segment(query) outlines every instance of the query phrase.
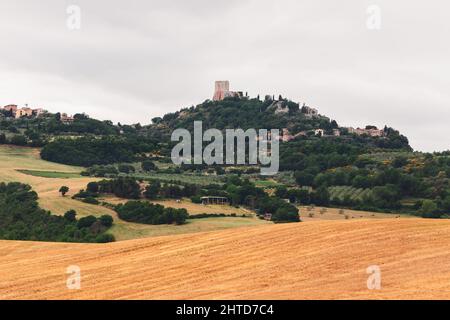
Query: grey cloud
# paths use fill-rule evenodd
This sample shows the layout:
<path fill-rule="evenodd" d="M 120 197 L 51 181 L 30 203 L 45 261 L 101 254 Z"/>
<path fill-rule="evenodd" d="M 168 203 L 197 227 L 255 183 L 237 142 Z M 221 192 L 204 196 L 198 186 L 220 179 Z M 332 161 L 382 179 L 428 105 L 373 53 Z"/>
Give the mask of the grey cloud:
<path fill-rule="evenodd" d="M 450 5 L 444 0 L 433 1 L 433 6 L 424 1 L 369 1 L 351 0 L 343 2 L 333 1 L 262 0 L 220 1 L 213 0 L 167 1 L 96 1 L 78 0 L 68 1 L 46 0 L 40 1 L 2 0 L 0 4 L 0 86 L 0 104 L 15 102 L 42 105 L 53 111 L 86 112 L 96 117 L 115 121 L 148 123 L 152 117 L 200 102 L 211 97 L 214 79 L 229 79 L 234 89 L 247 91 L 252 95 L 270 93 L 279 94 L 314 106 L 343 125 L 360 126 L 371 123 L 381 126 L 387 124 L 399 129 L 408 136 L 414 148 L 428 151 L 449 149 L 447 134 L 450 117 L 449 98 L 450 73 L 448 36 L 450 27 L 447 17 Z M 66 27 L 66 8 L 71 3 L 82 8 L 82 30 L 70 32 Z M 378 4 L 382 11 L 382 26 L 380 31 L 369 31 L 366 27 L 366 7 L 371 4 Z"/>

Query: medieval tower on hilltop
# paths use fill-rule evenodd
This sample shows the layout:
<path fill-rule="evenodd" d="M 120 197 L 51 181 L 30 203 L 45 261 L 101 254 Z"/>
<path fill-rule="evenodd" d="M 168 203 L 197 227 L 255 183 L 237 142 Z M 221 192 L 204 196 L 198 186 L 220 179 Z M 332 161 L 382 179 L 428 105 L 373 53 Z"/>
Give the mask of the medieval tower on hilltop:
<path fill-rule="evenodd" d="M 220 101 L 228 97 L 243 97 L 243 93 L 242 92 L 238 92 L 230 91 L 230 86 L 229 81 L 216 81 L 215 84 L 215 90 L 213 98 L 213 101 Z"/>
<path fill-rule="evenodd" d="M 230 92 L 229 87 L 229 81 L 216 81 L 215 84 L 215 90 L 213 98 L 214 101 L 220 101 L 224 99 L 228 94 Z"/>

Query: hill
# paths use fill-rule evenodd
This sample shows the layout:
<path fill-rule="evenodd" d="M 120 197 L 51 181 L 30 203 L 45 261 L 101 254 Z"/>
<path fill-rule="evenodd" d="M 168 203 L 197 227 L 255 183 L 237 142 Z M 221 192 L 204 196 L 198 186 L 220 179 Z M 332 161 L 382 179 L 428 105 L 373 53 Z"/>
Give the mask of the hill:
<path fill-rule="evenodd" d="M 280 129 L 286 137 L 287 142 L 299 137 L 311 138 L 318 136 L 338 139 L 345 136 L 344 140 L 362 144 L 370 148 L 397 149 L 411 150 L 407 138 L 394 129 L 386 127 L 381 130 L 373 126 L 368 125 L 365 129 L 358 129 L 340 127 L 337 122 L 324 115 L 320 115 L 317 110 L 280 97 L 277 101 L 267 97 L 263 102 L 258 98 L 251 99 L 247 97 L 235 97 L 217 101 L 208 100 L 194 107 L 186 108 L 174 113 L 169 113 L 160 118 L 152 119 L 153 124 L 142 129 L 154 135 L 165 133 L 168 138 L 172 131 L 178 128 L 193 130 L 193 121 L 202 121 L 204 129 L 215 128 L 220 130 L 229 129 Z"/>
<path fill-rule="evenodd" d="M 408 139 L 395 129 L 385 126 L 382 130 L 370 125 L 362 129 L 340 127 L 337 122 L 319 113 L 314 109 L 283 98 L 266 97 L 263 101 L 258 98 L 232 97 L 219 101 L 207 100 L 199 105 L 153 119 L 151 125 L 143 126 L 139 124 L 131 126 L 115 125 L 107 121 L 100 122 L 82 114 L 74 116 L 73 122 L 61 124 L 57 115 L 48 114 L 44 117 L 28 119 L 24 118 L 0 121 L 0 129 L 19 132 L 4 141 L 33 145 L 38 139 L 44 146 L 40 155 L 45 160 L 77 166 L 114 165 L 111 176 L 118 174 L 121 163 L 133 163 L 138 170 L 132 177 L 147 180 L 157 177 L 169 177 L 174 181 L 191 180 L 193 175 L 208 183 L 225 181 L 228 174 L 245 174 L 254 181 L 260 182 L 259 166 L 245 166 L 241 167 L 194 165 L 172 166 L 170 155 L 172 144 L 170 137 L 173 130 L 179 128 L 192 129 L 194 121 L 202 120 L 204 130 L 210 128 L 224 129 L 231 128 L 274 128 L 283 131 L 283 142 L 280 147 L 280 174 L 273 179 L 277 186 L 277 196 L 304 205 L 333 206 L 359 210 L 415 214 L 429 218 L 448 217 L 450 210 L 450 152 L 430 154 L 412 152 Z M 150 173 L 139 170 L 140 162 L 160 160 L 165 166 Z M 96 175 L 94 170 L 87 170 L 87 174 Z"/>
<path fill-rule="evenodd" d="M 0 299 L 8 299 L 350 299 L 450 299 L 450 286 L 447 280 L 450 276 L 450 221 L 405 219 L 401 220 L 387 220 L 323 222 L 258 227 L 112 243 L 104 245 L 68 244 L 0 241 Z M 65 269 L 74 264 L 81 268 L 81 290 L 67 290 Z M 373 264 L 381 268 L 382 290 L 368 290 L 366 269 Z"/>

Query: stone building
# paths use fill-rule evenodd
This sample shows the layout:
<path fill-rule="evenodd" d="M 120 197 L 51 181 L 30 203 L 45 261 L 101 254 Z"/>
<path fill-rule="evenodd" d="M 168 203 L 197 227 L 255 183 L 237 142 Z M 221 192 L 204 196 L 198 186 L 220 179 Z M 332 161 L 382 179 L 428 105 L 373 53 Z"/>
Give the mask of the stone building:
<path fill-rule="evenodd" d="M 68 116 L 67 113 L 62 113 L 60 119 L 60 121 L 64 124 L 70 124 L 74 122 L 74 118 L 72 116 Z"/>
<path fill-rule="evenodd" d="M 381 137 L 385 136 L 385 134 L 383 130 L 380 130 L 376 128 L 365 129 L 359 128 L 348 127 L 347 129 L 349 134 L 363 135 L 367 135 L 373 137 Z"/>
<path fill-rule="evenodd" d="M 29 117 L 33 116 L 33 110 L 31 108 L 25 107 L 26 108 L 21 108 L 16 110 L 15 115 L 14 115 L 16 119 L 18 118 L 25 117 Z"/>
<path fill-rule="evenodd" d="M 314 108 L 312 108 L 303 104 L 303 105 L 301 109 L 301 113 L 303 113 L 307 118 L 311 118 L 318 117 L 318 110 Z"/>
<path fill-rule="evenodd" d="M 229 81 L 216 81 L 215 84 L 215 90 L 213 98 L 214 101 L 219 101 L 223 100 L 226 96 L 226 95 L 230 90 L 229 91 L 230 84 L 229 86 Z"/>
<path fill-rule="evenodd" d="M 215 84 L 215 90 L 213 98 L 213 101 L 221 101 L 229 97 L 243 97 L 243 92 L 239 91 L 235 92 L 236 91 L 230 91 L 230 86 L 229 81 L 216 81 Z"/>
<path fill-rule="evenodd" d="M 45 113 L 45 110 L 42 108 L 37 108 L 32 110 L 33 114 L 33 116 L 39 117 L 40 116 Z"/>
<path fill-rule="evenodd" d="M 16 105 L 6 105 L 8 106 L 4 106 L 3 109 L 3 110 L 10 111 L 12 112 L 13 116 L 14 116 L 18 108 L 18 106 Z"/>
<path fill-rule="evenodd" d="M 315 135 L 318 136 L 322 137 L 326 134 L 325 133 L 323 129 L 316 129 L 314 132 Z"/>

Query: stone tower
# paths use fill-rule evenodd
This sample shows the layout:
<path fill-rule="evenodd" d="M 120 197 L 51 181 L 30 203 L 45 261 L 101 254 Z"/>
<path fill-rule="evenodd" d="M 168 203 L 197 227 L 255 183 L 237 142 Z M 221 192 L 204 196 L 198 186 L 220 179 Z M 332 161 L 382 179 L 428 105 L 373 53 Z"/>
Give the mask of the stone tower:
<path fill-rule="evenodd" d="M 222 100 L 229 95 L 230 89 L 229 91 L 230 84 L 229 86 L 229 81 L 216 81 L 215 84 L 215 90 L 213 98 L 214 101 L 220 101 Z"/>

